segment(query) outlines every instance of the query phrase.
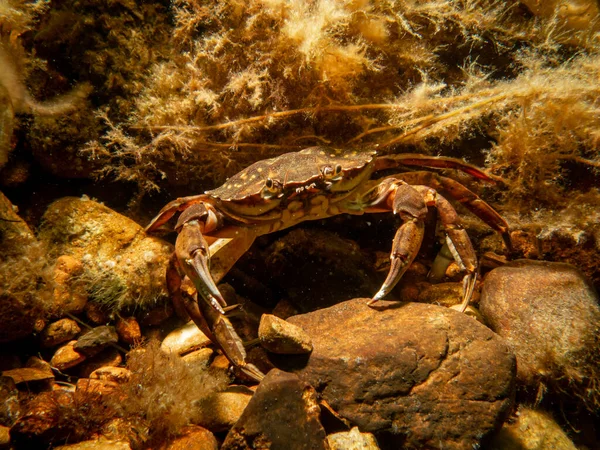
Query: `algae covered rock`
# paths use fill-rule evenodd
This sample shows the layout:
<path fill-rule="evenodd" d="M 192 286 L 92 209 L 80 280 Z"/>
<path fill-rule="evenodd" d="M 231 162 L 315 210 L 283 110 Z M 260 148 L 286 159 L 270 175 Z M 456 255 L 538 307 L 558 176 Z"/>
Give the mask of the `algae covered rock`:
<path fill-rule="evenodd" d="M 97 202 L 84 198 L 67 197 L 58 200 L 50 205 L 43 217 L 40 238 L 51 246 L 53 251 L 61 255 L 70 255 L 82 261 L 84 267 L 81 279 L 86 288 L 91 300 L 113 312 L 125 309 L 148 309 L 164 301 L 167 296 L 165 281 L 165 268 L 172 251 L 171 246 L 158 238 L 147 236 L 142 227 L 130 219 Z"/>
<path fill-rule="evenodd" d="M 376 309 L 366 306 L 367 299 L 353 299 L 328 308 L 289 318 L 289 322 L 302 327 L 312 340 L 314 348 L 310 357 L 287 355 L 276 364 L 296 372 L 301 379 L 312 384 L 327 403 L 344 418 L 358 426 L 361 431 L 374 433 L 381 445 L 385 442 L 388 448 L 431 448 L 460 449 L 476 447 L 503 422 L 512 403 L 515 369 L 514 356 L 506 344 L 490 330 L 471 318 L 450 309 L 430 304 L 384 302 Z"/>
<path fill-rule="evenodd" d="M 518 363 L 517 379 L 522 385 L 531 387 L 533 392 L 548 387 L 555 392 L 562 392 L 580 397 L 584 404 L 593 411 L 600 403 L 600 395 L 595 388 L 599 382 L 600 352 L 600 307 L 597 293 L 579 270 L 570 264 L 522 260 L 518 260 L 493 270 L 486 276 L 481 296 L 480 309 L 490 327 L 498 334 L 503 337 L 515 352 Z"/>
<path fill-rule="evenodd" d="M 10 200 L 0 193 L 0 274 L 0 342 L 8 342 L 22 338 L 34 332 L 38 326 L 43 326 L 43 320 L 46 314 L 47 306 L 50 290 L 51 279 L 43 246 L 39 243 L 26 223 L 20 218 Z"/>
<path fill-rule="evenodd" d="M 553 419 L 549 413 L 525 407 L 519 407 L 517 418 L 513 421 L 507 422 L 489 444 L 489 450 L 503 450 L 507 449 L 522 450 L 543 450 L 547 449 L 560 450 L 574 450 L 577 448 L 567 435 Z"/>

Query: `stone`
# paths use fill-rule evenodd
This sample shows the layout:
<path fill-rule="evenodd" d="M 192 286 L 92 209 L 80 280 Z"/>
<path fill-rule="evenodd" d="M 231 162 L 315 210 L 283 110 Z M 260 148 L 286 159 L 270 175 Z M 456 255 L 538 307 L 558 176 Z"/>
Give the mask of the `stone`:
<path fill-rule="evenodd" d="M 54 375 L 47 370 L 35 368 L 24 367 L 1 372 L 3 376 L 9 377 L 13 379 L 16 385 L 27 384 L 30 388 L 39 387 L 45 387 L 49 388 L 54 380 Z"/>
<path fill-rule="evenodd" d="M 39 232 L 39 238 L 61 255 L 69 255 L 83 263 L 83 273 L 79 280 L 88 292 L 91 300 L 100 304 L 105 309 L 113 313 L 123 311 L 145 311 L 167 302 L 168 298 L 165 276 L 165 270 L 172 251 L 172 246 L 158 238 L 147 235 L 139 224 L 101 204 L 86 198 L 64 197 L 49 205 L 41 221 L 43 225 Z"/>
<path fill-rule="evenodd" d="M 271 352 L 283 354 L 299 354 L 310 353 L 313 348 L 309 336 L 299 327 L 289 323 L 273 315 L 268 314 L 264 314 L 261 319 L 258 332 L 260 341 L 262 346 Z"/>
<path fill-rule="evenodd" d="M 0 425 L 0 450 L 9 449 L 10 445 L 10 429 L 9 427 Z"/>
<path fill-rule="evenodd" d="M 77 341 L 70 341 L 70 342 L 58 348 L 54 354 L 50 362 L 51 365 L 61 371 L 71 368 L 81 363 L 86 360 L 86 356 L 83 354 L 75 350 L 74 347 Z"/>
<path fill-rule="evenodd" d="M 109 322 L 109 315 L 101 305 L 95 302 L 87 302 L 84 308 L 84 311 L 88 320 L 92 323 L 96 325 L 101 325 Z"/>
<path fill-rule="evenodd" d="M 172 352 L 176 354 L 182 355 L 206 346 L 212 343 L 210 340 L 194 323 L 190 321 L 185 325 L 169 333 L 161 343 L 161 350 L 168 352 Z"/>
<path fill-rule="evenodd" d="M 30 335 L 36 331 L 36 326 L 43 318 L 45 314 L 43 306 L 35 296 L 35 292 L 25 290 L 13 293 L 8 290 L 3 290 L 0 294 L 0 343 L 18 340 Z M 0 273 L 0 282 L 4 277 Z"/>
<path fill-rule="evenodd" d="M 4 376 L 0 376 L 0 425 L 7 426 L 12 426 L 19 416 L 21 411 L 19 399 L 19 392 L 17 389 L 15 381 L 12 378 Z"/>
<path fill-rule="evenodd" d="M 116 344 L 118 341 L 118 336 L 114 327 L 105 325 L 96 327 L 90 330 L 77 339 L 74 349 L 79 352 L 84 354 L 88 357 L 91 357 L 99 353 L 111 344 Z"/>
<path fill-rule="evenodd" d="M 80 367 L 78 373 L 79 377 L 89 377 L 95 370 L 105 367 L 118 366 L 123 362 L 123 358 L 119 351 L 111 347 L 106 349 L 92 358 L 85 361 Z"/>
<path fill-rule="evenodd" d="M 547 412 L 541 411 L 521 406 L 515 420 L 510 422 L 505 423 L 501 430 L 492 440 L 486 448 L 489 450 L 503 450 L 507 449 L 530 450 L 541 450 L 545 449 L 560 450 L 576 450 L 577 448 L 560 427 Z"/>
<path fill-rule="evenodd" d="M 225 431 L 231 428 L 239 419 L 253 396 L 254 392 L 245 386 L 230 386 L 222 392 L 217 392 L 210 395 L 199 405 L 198 411 L 194 416 L 194 423 L 198 424 L 213 432 Z"/>
<path fill-rule="evenodd" d="M 11 428 L 11 439 L 16 448 L 47 448 L 53 443 L 62 441 L 68 436 L 73 435 L 73 425 L 63 420 L 60 412 L 74 408 L 74 393 L 65 391 L 47 391 L 39 394 L 30 402 L 22 415 Z"/>
<path fill-rule="evenodd" d="M 424 288 L 419 293 L 418 298 L 418 302 L 427 303 L 449 307 L 461 304 L 463 294 L 462 283 L 448 282 L 443 283 L 429 284 L 425 287 L 425 283 L 422 284 Z"/>
<path fill-rule="evenodd" d="M 0 192 L 0 246 L 1 250 L 0 255 L 0 343 L 9 342 L 24 338 L 36 331 L 36 326 L 45 316 L 47 294 L 39 281 L 52 281 L 46 278 L 46 270 L 47 262 L 45 250 L 37 241 L 32 231 L 17 213 L 17 209 L 4 194 Z"/>
<path fill-rule="evenodd" d="M 95 370 L 90 375 L 90 379 L 97 379 L 119 383 L 125 383 L 129 381 L 131 377 L 131 371 L 123 367 L 106 366 Z"/>
<path fill-rule="evenodd" d="M 164 450 L 218 450 L 218 443 L 214 435 L 208 430 L 199 426 L 189 426 L 184 429 L 182 435 L 173 440 Z"/>
<path fill-rule="evenodd" d="M 581 272 L 570 264 L 538 261 L 518 260 L 493 270 L 486 276 L 481 296 L 480 310 L 489 326 L 509 344 L 517 356 L 517 379 L 522 386 L 528 386 L 533 393 L 547 388 L 556 393 L 570 393 L 580 398 L 590 410 L 595 410 L 600 404 L 600 392 L 595 388 L 600 382 L 600 306 L 597 293 Z"/>
<path fill-rule="evenodd" d="M 83 441 L 73 444 L 65 445 L 54 447 L 57 450 L 131 450 L 131 447 L 128 442 L 121 441 L 108 439 L 100 437 L 97 439 Z"/>
<path fill-rule="evenodd" d="M 54 322 L 50 323 L 45 327 L 40 336 L 40 340 L 43 347 L 47 348 L 55 346 L 71 340 L 77 336 L 81 331 L 81 329 L 75 321 L 69 318 L 64 318 Z"/>
<path fill-rule="evenodd" d="M 112 395 L 118 388 L 118 383 L 102 379 L 79 378 L 76 383 L 76 398 L 83 398 L 89 401 L 91 398 L 99 399 L 103 397 Z"/>
<path fill-rule="evenodd" d="M 78 259 L 69 255 L 63 255 L 57 258 L 54 270 L 54 282 L 53 301 L 52 308 L 55 314 L 59 317 L 66 313 L 77 314 L 81 313 L 84 309 L 87 303 L 88 299 L 87 293 L 78 281 L 83 273 L 83 263 Z"/>
<path fill-rule="evenodd" d="M 38 357 L 34 356 L 30 356 L 27 361 L 25 365 L 25 367 L 38 369 L 43 370 L 51 374 L 53 373 L 52 371 L 52 367 L 49 362 L 46 361 Z"/>
<path fill-rule="evenodd" d="M 187 354 L 182 357 L 183 362 L 188 366 L 192 366 L 196 367 L 200 366 L 206 368 L 208 368 L 210 364 L 210 361 L 214 353 L 213 349 L 207 348 L 202 348 Z"/>
<path fill-rule="evenodd" d="M 327 440 L 331 450 L 379 450 L 379 447 L 375 438 L 372 433 L 361 433 L 357 427 L 353 427 L 350 431 L 334 433 L 327 436 Z"/>
<path fill-rule="evenodd" d="M 287 356 L 272 360 L 280 367 L 295 371 L 301 379 L 313 385 L 322 398 L 340 415 L 365 432 L 371 432 L 389 448 L 431 448 L 460 449 L 477 447 L 507 416 L 514 392 L 515 359 L 509 347 L 492 331 L 465 315 L 444 307 L 419 303 L 379 302 L 376 308 L 366 306 L 368 299 L 353 299 L 328 308 L 289 318 L 290 322 L 299 325 L 312 337 L 314 348 L 310 356 Z"/>
<path fill-rule="evenodd" d="M 315 390 L 308 384 L 301 381 L 296 375 L 275 369 L 268 373 L 260 384 L 241 417 L 227 435 L 220 450 L 265 448 L 294 450 L 301 449 L 328 449 L 325 432 L 319 420 L 320 411 Z"/>
<path fill-rule="evenodd" d="M 140 343 L 142 339 L 141 329 L 139 324 L 135 317 L 118 317 L 116 324 L 116 330 L 120 340 L 125 343 L 132 345 L 136 345 Z"/>

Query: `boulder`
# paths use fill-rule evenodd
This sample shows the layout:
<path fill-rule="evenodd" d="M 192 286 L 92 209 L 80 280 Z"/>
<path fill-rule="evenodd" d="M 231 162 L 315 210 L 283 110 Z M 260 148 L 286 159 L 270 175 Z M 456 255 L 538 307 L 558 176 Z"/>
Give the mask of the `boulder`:
<path fill-rule="evenodd" d="M 517 379 L 521 386 L 528 387 L 532 393 L 542 392 L 546 389 L 579 397 L 591 411 L 600 406 L 600 394 L 595 387 L 600 383 L 600 306 L 597 293 L 581 272 L 571 264 L 524 260 L 518 260 L 493 270 L 486 276 L 481 296 L 480 309 L 486 321 L 495 332 L 504 338 L 516 354 L 518 363 Z"/>
<path fill-rule="evenodd" d="M 275 369 L 270 372 L 261 383 L 240 418 L 235 425 L 229 432 L 220 450 L 237 449 L 254 449 L 261 448 L 296 450 L 302 449 L 311 450 L 328 449 L 325 432 L 319 421 L 320 409 L 318 405 L 315 391 L 310 385 L 302 381 L 295 375 Z"/>
<path fill-rule="evenodd" d="M 303 328 L 313 341 L 314 349 L 309 357 L 287 355 L 273 362 L 296 372 L 300 378 L 314 386 L 324 400 L 345 419 L 358 426 L 361 431 L 374 433 L 382 446 L 392 448 L 437 448 L 452 449 L 475 448 L 504 421 L 511 405 L 514 391 L 515 359 L 509 347 L 489 329 L 465 315 L 450 309 L 430 304 L 379 302 L 376 309 L 366 306 L 367 299 L 353 299 L 328 308 L 292 317 L 287 320 Z"/>

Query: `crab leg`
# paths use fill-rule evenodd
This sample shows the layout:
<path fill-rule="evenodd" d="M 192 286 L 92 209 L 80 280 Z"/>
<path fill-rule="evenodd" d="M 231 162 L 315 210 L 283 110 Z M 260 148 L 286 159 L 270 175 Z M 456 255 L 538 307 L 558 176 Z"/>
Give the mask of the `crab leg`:
<path fill-rule="evenodd" d="M 458 215 L 450 203 L 434 189 L 427 186 L 412 186 L 399 179 L 389 178 L 382 181 L 378 188 L 378 194 L 367 208 L 367 212 L 377 212 L 387 207 L 402 218 L 403 223 L 396 233 L 392 246 L 390 270 L 381 288 L 367 304 L 371 305 L 385 296 L 393 289 L 416 256 L 423 240 L 424 228 L 424 222 L 427 212 L 427 206 L 434 206 L 438 211 L 441 223 L 446 235 L 447 245 L 453 257 L 461 269 L 466 272 L 463 282 L 463 300 L 461 304 L 461 311 L 465 310 L 473 294 L 477 276 L 477 260 L 476 255 L 466 231 L 462 227 Z"/>
<path fill-rule="evenodd" d="M 151 232 L 155 231 L 170 220 L 177 212 L 183 211 L 192 205 L 204 202 L 207 198 L 205 194 L 198 195 L 179 198 L 170 202 L 162 208 L 156 216 L 145 229 L 146 232 Z"/>
<path fill-rule="evenodd" d="M 256 381 L 260 382 L 264 378 L 264 374 L 254 365 L 246 362 L 246 352 L 242 341 L 227 317 L 205 302 L 198 302 L 193 288 L 187 287 L 182 291 L 181 287 L 190 279 L 185 276 L 179 260 L 175 257 L 170 260 L 167 272 L 167 286 L 176 311 L 180 317 L 191 318 L 198 327 L 223 353 L 231 363 L 241 371 Z"/>
<path fill-rule="evenodd" d="M 485 172 L 481 169 L 456 158 L 415 154 L 396 154 L 394 155 L 387 155 L 378 157 L 376 162 L 375 171 L 392 168 L 396 168 L 402 165 L 446 169 L 452 169 L 459 170 L 481 180 L 499 182 L 504 181 L 498 177 Z"/>
<path fill-rule="evenodd" d="M 446 243 L 454 259 L 461 269 L 466 272 L 463 282 L 463 300 L 459 311 L 464 312 L 473 294 L 477 277 L 478 264 L 476 254 L 466 230 L 462 226 L 458 214 L 452 205 L 442 196 L 433 189 L 427 186 L 413 186 L 417 191 L 421 192 L 428 206 L 434 206 L 438 211 L 440 221 L 446 235 Z"/>
<path fill-rule="evenodd" d="M 392 245 L 390 270 L 381 288 L 367 304 L 371 305 L 386 296 L 396 285 L 415 258 L 421 245 L 424 234 L 424 222 L 427 212 L 427 207 L 420 192 L 404 182 L 389 179 L 384 181 L 381 185 L 383 192 L 374 203 L 380 203 L 384 201 L 395 214 L 399 214 L 403 221 L 396 233 Z"/>
<path fill-rule="evenodd" d="M 445 192 L 472 212 L 489 226 L 500 234 L 508 250 L 511 251 L 512 247 L 508 224 L 504 218 L 476 194 L 455 180 L 430 172 L 421 171 L 417 172 L 409 172 L 397 175 L 399 178 L 412 185 L 423 185 L 428 186 L 436 190 Z"/>

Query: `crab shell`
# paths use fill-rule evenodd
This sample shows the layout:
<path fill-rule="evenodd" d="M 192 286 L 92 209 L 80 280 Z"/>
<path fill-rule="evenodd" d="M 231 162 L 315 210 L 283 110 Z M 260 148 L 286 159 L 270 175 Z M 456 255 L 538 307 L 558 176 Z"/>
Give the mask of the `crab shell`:
<path fill-rule="evenodd" d="M 319 146 L 305 149 L 299 152 L 286 153 L 274 158 L 258 161 L 230 178 L 220 187 L 206 192 L 205 194 L 216 200 L 222 210 L 239 216 L 252 217 L 260 216 L 295 200 L 301 200 L 314 195 L 319 192 L 327 192 L 330 196 L 342 195 L 353 190 L 370 177 L 374 169 L 375 151 L 343 153 L 340 149 Z"/>

